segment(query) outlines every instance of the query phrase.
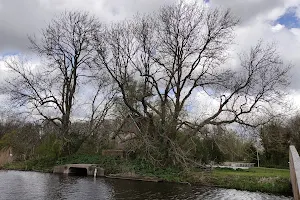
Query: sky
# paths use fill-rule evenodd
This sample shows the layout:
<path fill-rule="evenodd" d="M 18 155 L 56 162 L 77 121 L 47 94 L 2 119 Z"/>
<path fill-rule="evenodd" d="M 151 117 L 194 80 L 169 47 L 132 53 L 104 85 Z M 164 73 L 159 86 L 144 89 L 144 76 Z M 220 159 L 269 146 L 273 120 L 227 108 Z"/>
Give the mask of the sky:
<path fill-rule="evenodd" d="M 172 3 L 176 0 L 74 0 L 0 0 L 0 83 L 4 80 L 8 73 L 1 59 L 13 56 L 22 56 L 26 55 L 34 58 L 29 49 L 28 35 L 38 35 L 51 19 L 60 13 L 67 10 L 80 10 L 87 11 L 94 15 L 104 22 L 116 21 L 131 17 L 138 12 L 141 13 L 150 13 L 158 9 L 163 5 Z M 276 42 L 280 54 L 285 62 L 294 64 L 290 74 L 291 78 L 291 83 L 288 93 L 289 93 L 288 100 L 300 108 L 300 0 L 203 0 L 208 6 L 213 7 L 230 8 L 235 16 L 240 19 L 240 24 L 235 28 L 236 38 L 235 43 L 232 47 L 233 54 L 247 50 L 261 39 L 268 42 Z M 6 97 L 0 95 L 0 101 Z M 232 55 L 233 62 L 236 57 Z"/>

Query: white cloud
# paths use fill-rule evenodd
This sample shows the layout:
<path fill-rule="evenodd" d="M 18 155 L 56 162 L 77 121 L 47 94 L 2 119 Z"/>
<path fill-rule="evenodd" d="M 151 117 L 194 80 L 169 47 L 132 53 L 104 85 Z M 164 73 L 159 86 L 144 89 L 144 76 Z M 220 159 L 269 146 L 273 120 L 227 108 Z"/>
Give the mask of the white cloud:
<path fill-rule="evenodd" d="M 46 26 L 50 19 L 62 11 L 67 10 L 83 10 L 88 11 L 103 21 L 113 21 L 131 17 L 138 12 L 142 13 L 155 11 L 161 6 L 165 4 L 174 3 L 174 0 L 103 0 L 32 0 L 28 1 L 12 0 L 0 0 L 0 55 L 4 53 L 14 51 L 23 52 L 27 52 L 29 47 L 27 36 L 35 33 L 38 34 L 40 29 Z M 300 19 L 300 0 L 210 0 L 211 7 L 218 7 L 231 8 L 234 14 L 241 19 L 241 23 L 236 29 L 236 38 L 235 45 L 231 47 L 232 54 L 230 62 L 233 66 L 238 64 L 236 53 L 245 50 L 256 44 L 258 40 L 262 39 L 270 42 L 277 41 L 279 51 L 286 62 L 291 62 L 296 66 L 291 70 L 292 77 L 291 92 L 289 97 L 293 96 L 300 101 L 300 86 L 299 82 L 300 72 L 300 58 L 299 54 L 300 46 L 300 29 L 295 28 L 290 30 L 282 24 L 273 24 L 273 22 L 281 16 L 291 7 L 295 7 L 297 15 Z M 193 97 L 198 100 L 198 106 L 204 102 L 211 104 L 211 101 L 206 99 L 204 94 L 199 93 Z M 0 61 L 0 82 L 7 74 L 6 69 Z M 198 110 L 202 110 L 208 106 L 203 106 Z"/>
<path fill-rule="evenodd" d="M 148 12 L 152 12 L 165 4 L 169 4 L 173 2 L 173 0 L 128 0 L 124 1 L 116 0 L 84 0 L 86 1 L 78 0 L 32 0 L 28 1 L 12 0 L 0 0 L 0 55 L 6 52 L 18 51 L 27 52 L 29 44 L 28 39 L 28 35 L 39 34 L 40 30 L 46 26 L 49 23 L 50 19 L 62 12 L 68 10 L 86 11 L 98 17 L 100 20 L 105 22 L 118 20 L 131 17 L 138 12 L 143 13 Z"/>
<path fill-rule="evenodd" d="M 276 24 L 275 26 L 272 26 L 271 30 L 272 28 L 272 31 L 276 32 L 280 31 L 285 28 L 285 26 L 280 24 Z"/>
<path fill-rule="evenodd" d="M 219 103 L 219 101 L 218 100 L 213 98 L 204 91 L 198 91 L 200 92 L 196 92 L 192 93 L 191 97 L 187 103 L 188 105 L 186 108 L 186 110 L 190 113 L 189 117 L 194 120 L 202 120 L 212 115 L 215 110 L 218 109 Z"/>

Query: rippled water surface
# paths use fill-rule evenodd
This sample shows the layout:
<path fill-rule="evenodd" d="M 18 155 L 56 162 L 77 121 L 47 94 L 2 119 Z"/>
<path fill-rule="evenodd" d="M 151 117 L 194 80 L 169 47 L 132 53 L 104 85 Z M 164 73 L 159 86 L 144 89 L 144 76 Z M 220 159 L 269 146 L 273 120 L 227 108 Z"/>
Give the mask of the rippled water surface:
<path fill-rule="evenodd" d="M 179 200 L 183 199 L 198 200 L 220 200 L 267 200 L 292 199 L 292 198 L 281 196 L 277 196 L 259 193 L 240 191 L 229 189 L 224 189 L 207 187 L 191 186 L 178 184 L 158 183 L 134 181 L 129 181 L 113 179 L 104 179 L 100 178 L 94 179 L 91 177 L 85 177 L 65 176 L 32 172 L 8 171 L 0 171 L 0 199 L 6 200 L 10 199 L 17 200 L 50 200 L 54 199 L 83 200 L 87 199 L 114 200 L 124 199 L 135 200 L 156 200 L 168 199 Z"/>

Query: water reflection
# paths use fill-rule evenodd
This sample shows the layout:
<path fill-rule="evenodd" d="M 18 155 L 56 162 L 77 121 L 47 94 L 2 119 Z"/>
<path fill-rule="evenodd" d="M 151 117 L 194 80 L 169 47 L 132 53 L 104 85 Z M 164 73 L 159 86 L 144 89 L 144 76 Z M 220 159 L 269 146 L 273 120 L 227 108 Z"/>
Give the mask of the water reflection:
<path fill-rule="evenodd" d="M 88 177 L 65 176 L 32 172 L 6 171 L 0 171 L 0 199 L 7 200 L 7 199 L 30 200 L 32 199 L 37 200 L 67 199 L 74 200 L 92 199 L 107 200 L 120 200 L 124 199 L 128 200 L 158 200 L 167 199 L 176 200 L 181 199 L 200 200 L 241 200 L 266 200 L 293 199 L 288 197 L 249 192 L 225 189 L 205 187 L 201 187 L 166 183 L 158 183 L 120 180 L 114 179 L 103 179 L 99 178 L 95 179 Z"/>

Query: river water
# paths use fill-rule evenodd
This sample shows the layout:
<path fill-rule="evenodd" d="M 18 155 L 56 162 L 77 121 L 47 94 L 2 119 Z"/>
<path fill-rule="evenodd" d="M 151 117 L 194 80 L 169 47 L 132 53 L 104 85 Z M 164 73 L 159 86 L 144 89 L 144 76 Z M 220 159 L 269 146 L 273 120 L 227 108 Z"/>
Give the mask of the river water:
<path fill-rule="evenodd" d="M 187 199 L 190 200 L 265 200 L 293 199 L 290 197 L 278 196 L 260 193 L 241 191 L 230 189 L 225 189 L 208 187 L 192 186 L 179 184 L 161 183 L 146 182 L 99 178 L 95 179 L 91 177 L 65 176 L 61 175 L 40 173 L 36 172 L 4 171 L 0 171 L 0 200 L 54 200 L 58 199 L 71 200 L 84 200 L 88 199 L 111 200 L 156 200 L 168 199 L 175 200 Z"/>

